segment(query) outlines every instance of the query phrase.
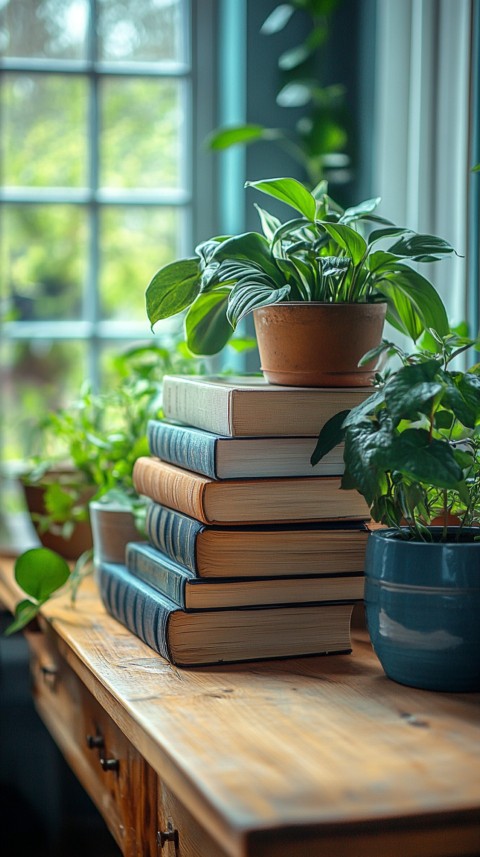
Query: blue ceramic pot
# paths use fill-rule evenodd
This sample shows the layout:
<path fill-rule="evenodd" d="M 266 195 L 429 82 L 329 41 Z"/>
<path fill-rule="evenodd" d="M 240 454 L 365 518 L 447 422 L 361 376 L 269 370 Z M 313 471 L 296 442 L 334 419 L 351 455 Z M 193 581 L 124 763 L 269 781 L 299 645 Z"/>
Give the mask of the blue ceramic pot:
<path fill-rule="evenodd" d="M 373 647 L 387 676 L 403 684 L 436 691 L 480 691 L 480 542 L 466 541 L 454 542 L 456 528 L 449 528 L 449 541 L 415 542 L 402 539 L 395 530 L 381 530 L 370 534 L 367 546 L 365 574 L 365 603 L 368 628 Z M 440 535 L 441 528 L 432 527 L 434 539 Z M 466 531 L 479 535 L 479 529 Z"/>

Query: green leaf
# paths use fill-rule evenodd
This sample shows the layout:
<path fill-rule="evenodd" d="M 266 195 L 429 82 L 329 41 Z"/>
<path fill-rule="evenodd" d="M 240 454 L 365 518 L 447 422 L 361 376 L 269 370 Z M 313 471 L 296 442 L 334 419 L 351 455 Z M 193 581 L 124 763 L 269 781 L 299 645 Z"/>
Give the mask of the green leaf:
<path fill-rule="evenodd" d="M 308 43 L 305 42 L 301 44 L 289 49 L 280 55 L 278 62 L 279 68 L 285 71 L 289 71 L 297 67 L 307 60 L 312 53 L 312 49 Z"/>
<path fill-rule="evenodd" d="M 370 506 L 377 495 L 383 493 L 386 487 L 386 478 L 385 473 L 389 466 L 391 442 L 391 434 L 388 428 L 366 420 L 358 425 L 351 425 L 346 432 L 344 453 L 345 469 L 358 490 L 365 498 Z"/>
<path fill-rule="evenodd" d="M 377 207 L 381 200 L 381 197 L 369 199 L 364 201 L 355 206 L 347 208 L 341 217 L 339 222 L 346 224 L 353 222 L 374 211 Z"/>
<path fill-rule="evenodd" d="M 421 257 L 441 254 L 449 254 L 454 252 L 454 248 L 445 240 L 435 236 L 424 234 L 411 233 L 404 236 L 398 241 L 388 248 L 389 252 L 402 257 L 408 257 L 418 261 L 422 261 Z"/>
<path fill-rule="evenodd" d="M 249 232 L 228 239 L 218 246 L 212 257 L 215 261 L 226 263 L 234 261 L 253 263 L 259 267 L 266 275 L 272 278 L 277 285 L 281 285 L 281 276 L 271 252 L 269 242 L 261 233 Z"/>
<path fill-rule="evenodd" d="M 390 465 L 392 469 L 398 470 L 418 481 L 442 488 L 456 489 L 463 478 L 463 472 L 456 460 L 452 449 L 448 441 L 430 440 L 428 432 L 420 429 L 408 429 L 394 439 L 391 450 Z"/>
<path fill-rule="evenodd" d="M 233 125 L 214 131 L 207 137 L 206 142 L 207 146 L 213 150 L 224 150 L 234 145 L 242 144 L 244 145 L 255 142 L 262 139 L 272 140 L 282 134 L 276 129 L 269 129 L 257 124 L 245 124 L 241 125 Z"/>
<path fill-rule="evenodd" d="M 366 416 L 377 414 L 383 407 L 385 398 L 384 389 L 382 389 L 375 392 L 363 402 L 352 409 L 350 411 L 344 422 L 344 427 L 347 428 L 358 423 L 363 423 Z"/>
<path fill-rule="evenodd" d="M 54 551 L 43 547 L 28 550 L 17 558 L 15 565 L 15 578 L 17 583 L 26 593 L 40 602 L 44 601 L 54 592 L 63 586 L 67 581 L 70 575 L 70 569 L 66 560 Z"/>
<path fill-rule="evenodd" d="M 386 276 L 380 275 L 381 279 L 377 285 L 378 290 L 385 296 L 389 304 L 389 313 L 387 317 L 396 327 L 416 341 L 425 329 L 433 329 L 441 336 L 447 335 L 449 331 L 449 323 L 445 307 L 438 293 L 429 281 L 417 272 L 405 265 L 399 270 Z"/>
<path fill-rule="evenodd" d="M 220 288 L 210 292 L 201 294 L 192 305 L 185 318 L 185 328 L 188 347 L 194 354 L 203 355 L 210 355 L 218 353 L 227 343 L 233 333 L 232 328 L 227 319 L 226 314 L 230 288 Z"/>
<path fill-rule="evenodd" d="M 268 241 L 271 243 L 276 232 L 281 225 L 281 221 L 255 203 L 254 205 L 259 215 L 263 232 Z"/>
<path fill-rule="evenodd" d="M 298 180 L 291 178 L 277 178 L 250 182 L 246 182 L 245 187 L 252 187 L 291 206 L 302 214 L 310 221 L 314 222 L 316 213 L 316 201 L 310 192 Z"/>
<path fill-rule="evenodd" d="M 335 223 L 330 223 L 326 221 L 322 221 L 322 226 L 346 252 L 350 257 L 355 267 L 362 259 L 367 251 L 367 244 L 360 234 L 350 227 L 343 224 Z"/>
<path fill-rule="evenodd" d="M 375 230 L 370 233 L 368 237 L 368 242 L 370 246 L 377 241 L 385 238 L 394 236 L 407 234 L 411 234 L 411 230 L 394 226 L 376 230 Z M 395 254 L 391 254 L 393 258 L 397 258 Z"/>
<path fill-rule="evenodd" d="M 276 99 L 277 104 L 282 107 L 293 108 L 305 106 L 312 100 L 314 92 L 314 87 L 311 81 L 291 81 L 284 86 L 278 93 Z M 314 85 L 318 88 L 318 84 Z"/>
<path fill-rule="evenodd" d="M 29 600 L 25 599 L 18 603 L 15 608 L 14 619 L 8 626 L 5 631 L 5 635 L 8 636 L 22 629 L 34 619 L 40 610 L 40 604 L 36 604 Z"/>
<path fill-rule="evenodd" d="M 199 259 L 191 258 L 174 262 L 159 270 L 152 279 L 146 290 L 146 310 L 152 329 L 156 322 L 174 315 L 190 306 L 200 292 L 201 286 L 201 271 Z"/>
<path fill-rule="evenodd" d="M 288 299 L 291 289 L 290 285 L 286 284 L 277 289 L 274 288 L 266 282 L 243 281 L 235 286 L 230 295 L 228 305 L 227 317 L 232 327 L 236 327 L 240 320 L 257 308 L 277 303 Z"/>
<path fill-rule="evenodd" d="M 282 3 L 275 7 L 265 20 L 260 30 L 261 33 L 268 35 L 274 34 L 280 32 L 287 24 L 295 10 L 294 6 L 288 3 Z"/>
<path fill-rule="evenodd" d="M 336 414 L 325 423 L 319 434 L 315 448 L 310 460 L 313 467 L 329 452 L 336 446 L 343 441 L 345 433 L 343 427 L 344 419 L 349 415 L 349 410 L 345 410 Z"/>
<path fill-rule="evenodd" d="M 418 418 L 419 414 L 430 415 L 435 397 L 443 390 L 443 386 L 437 377 L 440 367 L 439 363 L 435 360 L 429 360 L 419 364 L 403 366 L 395 373 L 387 383 L 384 390 L 385 400 L 391 418 L 396 425 L 402 419 L 414 420 Z"/>
<path fill-rule="evenodd" d="M 452 410 L 456 418 L 466 427 L 473 428 L 480 418 L 480 380 L 475 375 L 465 374 L 459 377 L 458 381 L 449 376 L 443 403 Z"/>

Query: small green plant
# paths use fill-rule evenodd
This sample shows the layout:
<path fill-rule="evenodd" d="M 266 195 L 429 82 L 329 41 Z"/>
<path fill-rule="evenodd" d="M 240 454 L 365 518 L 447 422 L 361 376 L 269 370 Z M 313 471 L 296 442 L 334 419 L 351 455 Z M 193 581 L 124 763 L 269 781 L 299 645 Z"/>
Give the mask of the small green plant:
<path fill-rule="evenodd" d="M 284 301 L 366 302 L 387 301 L 387 321 L 415 341 L 425 329 L 434 328 L 442 335 L 448 334 L 448 322 L 444 306 L 433 285 L 412 267 L 411 263 L 433 262 L 454 251 L 448 242 L 435 236 L 418 234 L 405 227 L 399 227 L 375 213 L 380 199 L 371 199 L 345 210 L 328 196 L 326 183 L 322 181 L 312 193 L 298 180 L 286 177 L 246 183 L 250 187 L 285 203 L 297 212 L 296 218 L 283 222 L 257 206 L 263 233 L 250 232 L 235 236 L 221 236 L 205 241 L 196 248 L 196 256 L 170 263 L 155 274 L 146 291 L 146 311 L 152 327 L 159 321 L 187 309 L 185 327 L 188 346 L 194 354 L 216 354 L 230 339 L 239 321 L 256 308 Z"/>
<path fill-rule="evenodd" d="M 321 430 L 312 459 L 314 465 L 338 443 L 344 442 L 345 473 L 342 479 L 342 489 L 356 489 L 365 497 L 374 520 L 397 530 L 402 537 L 418 540 L 431 540 L 430 524 L 437 518 L 443 522 L 442 540 L 447 539 L 447 527 L 452 515 L 459 523 L 458 538 L 464 527 L 480 526 L 480 368 L 478 364 L 465 371 L 454 370 L 450 365 L 455 358 L 472 347 L 478 348 L 480 342 L 451 333 L 443 338 L 431 330 L 432 350 L 421 350 L 409 355 L 392 343 L 384 343 L 375 353 L 383 350 L 400 360 L 400 367 L 378 377 L 378 390 L 359 407 L 336 414 Z M 372 352 L 364 360 L 372 358 Z"/>
<path fill-rule="evenodd" d="M 89 383 L 84 383 L 77 398 L 67 406 L 44 414 L 36 426 L 41 450 L 32 460 L 31 466 L 24 480 L 30 484 L 44 484 L 46 513 L 35 515 L 40 533 L 48 530 L 69 538 L 77 521 L 88 520 L 88 505 L 91 500 L 109 497 L 129 508 L 140 526 L 145 506 L 133 488 L 132 473 L 136 458 L 148 453 L 146 430 L 148 419 L 161 415 L 161 381 L 168 371 L 186 372 L 203 371 L 200 363 L 187 354 L 181 343 L 171 350 L 148 344 L 129 348 L 113 358 L 110 389 L 94 394 Z M 55 474 L 65 463 L 69 467 L 65 475 Z"/>
<path fill-rule="evenodd" d="M 233 125 L 217 129 L 208 136 L 207 143 L 212 150 L 223 150 L 235 145 L 248 145 L 262 141 L 279 146 L 297 163 L 301 165 L 311 186 L 316 186 L 321 179 L 334 175 L 344 181 L 349 178 L 348 131 L 350 122 L 345 103 L 345 87 L 341 84 L 322 85 L 321 81 L 326 76 L 325 59 L 332 18 L 340 0 L 293 0 L 274 7 L 262 26 L 261 33 L 273 37 L 289 27 L 290 23 L 302 15 L 307 25 L 305 39 L 282 53 L 278 61 L 281 82 L 276 100 L 279 107 L 303 109 L 303 114 L 292 129 L 270 128 L 260 124 Z"/>
<path fill-rule="evenodd" d="M 19 631 L 33 621 L 44 604 L 66 587 L 70 590 L 71 602 L 75 602 L 78 587 L 85 576 L 91 573 L 92 567 L 92 559 L 91 552 L 87 552 L 80 557 L 72 570 L 66 560 L 54 551 L 43 547 L 27 550 L 17 558 L 15 565 L 15 580 L 28 597 L 17 603 L 13 620 L 4 632 L 7 636 Z"/>

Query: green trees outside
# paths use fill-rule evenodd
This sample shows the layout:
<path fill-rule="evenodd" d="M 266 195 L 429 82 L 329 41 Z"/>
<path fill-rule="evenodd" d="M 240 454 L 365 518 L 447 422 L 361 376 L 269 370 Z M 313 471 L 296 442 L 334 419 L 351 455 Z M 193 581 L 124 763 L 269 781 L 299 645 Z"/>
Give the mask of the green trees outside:
<path fill-rule="evenodd" d="M 183 60 L 185 16 L 182 0 L 159 3 L 154 0 L 96 0 L 97 59 L 110 63 L 110 73 L 93 80 L 81 68 L 64 74 L 61 67 L 29 69 L 28 62 L 89 60 L 89 0 L 40 0 L 33 4 L 8 0 L 0 5 L 0 54 L 11 64 L 0 76 L 0 181 L 6 192 L 0 211 L 0 311 L 5 333 L 0 349 L 3 396 L 2 458 L 19 459 L 29 454 L 29 425 L 43 410 L 73 400 L 91 365 L 88 342 L 75 337 L 77 323 L 106 322 L 144 322 L 145 340 L 151 336 L 144 306 L 145 287 L 156 269 L 179 255 L 181 236 L 186 231 L 187 215 L 184 206 L 150 204 L 158 195 L 185 193 L 186 120 L 185 111 L 187 82 L 181 76 L 143 77 L 135 63 Z M 41 336 L 9 337 L 9 321 L 41 326 Z M 100 365 L 103 377 L 114 383 L 105 354 L 121 350 L 122 343 L 106 342 Z"/>

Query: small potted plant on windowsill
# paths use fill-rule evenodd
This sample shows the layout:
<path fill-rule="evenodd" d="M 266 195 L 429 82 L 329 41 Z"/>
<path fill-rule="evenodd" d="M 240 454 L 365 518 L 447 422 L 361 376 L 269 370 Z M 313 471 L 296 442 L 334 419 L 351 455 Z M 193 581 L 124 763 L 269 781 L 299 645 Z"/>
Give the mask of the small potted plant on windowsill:
<path fill-rule="evenodd" d="M 345 472 L 341 487 L 360 491 L 369 504 L 373 519 L 386 527 L 370 534 L 367 547 L 365 600 L 367 623 L 373 645 L 387 675 L 402 683 L 433 690 L 456 691 L 480 690 L 480 397 L 479 365 L 465 371 L 455 371 L 450 364 L 460 353 L 480 343 L 451 334 L 444 338 L 434 334 L 435 350 L 408 355 L 390 343 L 381 346 L 401 359 L 401 367 L 383 377 L 378 390 L 359 407 L 337 414 L 322 428 L 312 460 L 314 464 L 339 442 L 344 442 Z"/>
<path fill-rule="evenodd" d="M 413 262 L 433 262 L 454 250 L 445 240 L 397 226 L 374 213 L 380 199 L 370 199 L 345 211 L 330 198 L 324 181 L 312 192 L 294 178 L 279 178 L 246 183 L 250 186 L 287 204 L 297 212 L 296 218 L 283 223 L 257 206 L 263 231 L 213 238 L 197 246 L 195 257 L 176 261 L 157 271 L 146 291 L 147 314 L 152 327 L 160 320 L 187 309 L 185 324 L 188 345 L 194 354 L 215 354 L 227 343 L 239 321 L 253 311 L 262 367 L 267 380 L 273 383 L 314 386 L 368 386 L 376 369 L 374 359 L 359 367 L 360 357 L 380 343 L 385 316 L 399 330 L 415 340 L 430 326 L 443 335 L 448 332 L 448 321 L 443 304 L 432 284 L 409 265 Z"/>

